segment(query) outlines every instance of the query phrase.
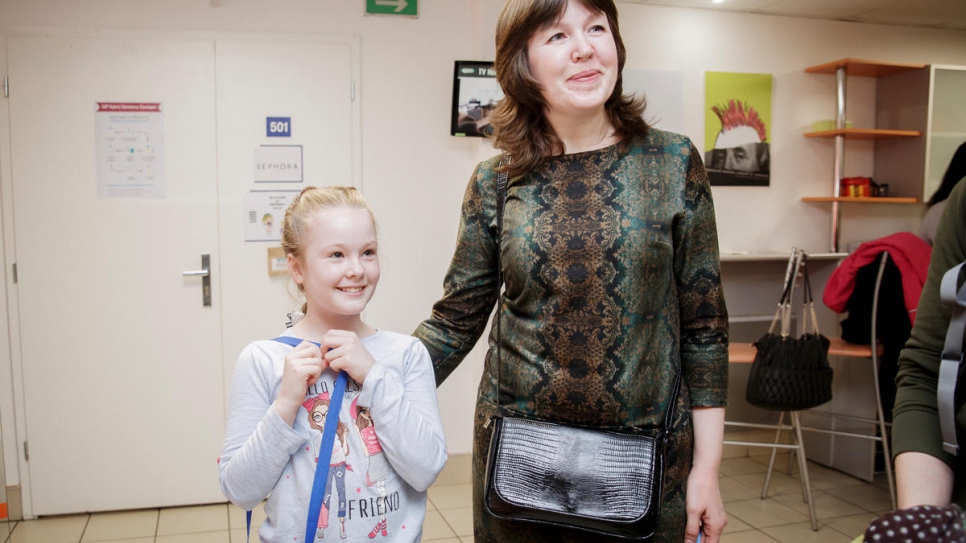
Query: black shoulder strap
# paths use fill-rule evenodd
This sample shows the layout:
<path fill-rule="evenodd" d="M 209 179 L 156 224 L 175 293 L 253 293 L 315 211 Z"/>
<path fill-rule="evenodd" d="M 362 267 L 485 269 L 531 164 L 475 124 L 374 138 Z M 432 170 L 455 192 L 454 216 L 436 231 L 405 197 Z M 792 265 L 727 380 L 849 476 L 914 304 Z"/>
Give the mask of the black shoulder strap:
<path fill-rule="evenodd" d="M 496 190 L 497 188 L 497 210 L 498 232 L 497 240 L 498 244 L 502 233 L 503 218 L 507 195 L 508 174 L 505 170 L 498 173 Z M 503 154 L 500 163 L 501 169 L 510 162 L 510 158 L 508 154 Z"/>

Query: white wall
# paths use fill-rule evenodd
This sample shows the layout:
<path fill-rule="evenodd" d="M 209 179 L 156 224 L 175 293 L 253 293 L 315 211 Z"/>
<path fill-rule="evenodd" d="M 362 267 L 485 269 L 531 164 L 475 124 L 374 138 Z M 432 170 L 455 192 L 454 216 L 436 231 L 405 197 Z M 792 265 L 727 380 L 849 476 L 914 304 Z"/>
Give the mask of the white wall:
<path fill-rule="evenodd" d="M 461 196 L 475 163 L 495 152 L 484 140 L 448 136 L 453 60 L 493 59 L 493 30 L 501 0 L 421 0 L 417 19 L 365 16 L 362 0 L 222 0 L 216 9 L 205 0 L 0 0 L 0 31 L 39 27 L 98 30 L 109 36 L 112 29 L 147 29 L 167 31 L 300 33 L 360 36 L 362 45 L 363 187 L 377 214 L 382 241 L 383 283 L 366 316 L 377 327 L 409 332 L 426 316 L 438 295 L 454 244 Z M 715 187 L 714 192 L 723 251 L 786 251 L 793 244 L 817 253 L 829 250 L 829 206 L 801 203 L 801 196 L 831 194 L 832 141 L 807 140 L 800 134 L 814 120 L 834 117 L 834 77 L 803 74 L 805 67 L 847 57 L 892 61 L 966 65 L 966 32 L 833 22 L 628 4 L 620 4 L 622 32 L 629 52 L 627 68 L 677 70 L 684 74 L 685 132 L 702 148 L 704 70 L 774 74 L 771 187 Z M 438 391 L 451 453 L 470 451 L 472 411 L 483 351 L 479 348 Z M 921 206 L 881 206 L 861 209 L 847 208 L 842 241 L 872 238 L 916 227 Z M 872 124 L 873 81 L 850 79 L 849 117 L 859 126 Z M 868 175 L 871 171 L 871 143 L 849 143 L 846 175 Z M 12 405 L 11 351 L 0 349 L 0 409 Z M 8 413 L 2 413 L 8 484 L 17 484 L 16 453 Z M 13 259 L 12 234 L 5 232 L 7 267 Z M 9 231 L 11 205 L 3 202 L 3 227 Z M 1 181 L 9 183 L 9 165 L 0 164 Z M 0 295 L 11 294 L 11 277 L 5 277 Z M 0 134 L 7 134 L 5 110 L 0 116 Z"/>

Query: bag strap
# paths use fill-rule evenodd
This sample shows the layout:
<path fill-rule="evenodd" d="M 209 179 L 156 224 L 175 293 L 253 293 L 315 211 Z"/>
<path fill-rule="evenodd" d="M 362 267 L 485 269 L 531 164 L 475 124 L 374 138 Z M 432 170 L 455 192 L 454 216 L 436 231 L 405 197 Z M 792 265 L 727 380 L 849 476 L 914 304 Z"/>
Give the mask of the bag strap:
<path fill-rule="evenodd" d="M 788 337 L 790 333 L 791 311 L 791 305 L 795 283 L 799 270 L 802 265 L 804 252 L 797 248 L 793 247 L 791 251 L 786 269 L 782 292 L 771 325 L 769 326 L 768 333 L 773 334 L 775 330 L 776 326 L 780 324 L 780 331 L 781 337 Z"/>
<path fill-rule="evenodd" d="M 327 416 L 324 425 L 310 501 L 306 526 L 305 542 L 314 542 L 328 477 L 330 459 L 334 444 L 334 440 L 348 377 L 345 371 L 340 371 L 335 382 L 334 389 L 330 398 L 329 413 L 336 416 Z M 280 336 L 273 340 L 295 347 L 304 341 L 290 336 Z M 250 533 L 250 520 L 251 512 L 248 511 L 248 529 Z M 310 342 L 319 347 L 320 343 Z"/>
<path fill-rule="evenodd" d="M 963 262 L 945 272 L 941 282 L 940 290 L 941 300 L 953 306 L 943 349 L 937 386 L 937 406 L 939 411 L 944 451 L 957 456 L 959 447 L 955 424 L 955 394 L 960 365 L 963 355 L 963 339 L 966 326 L 966 283 L 957 291 L 959 272 L 966 262 Z"/>
<path fill-rule="evenodd" d="M 497 245 L 498 296 L 496 323 L 497 329 L 497 385 L 496 396 L 497 410 L 502 414 L 503 410 L 501 399 L 502 336 L 501 321 L 502 323 L 503 287 L 502 260 L 501 256 L 502 250 L 502 239 L 504 213 L 507 196 L 508 178 L 508 172 L 504 170 L 498 173 L 496 190 L 497 194 L 496 204 L 497 208 L 497 233 L 496 237 Z M 505 167 L 510 161 L 510 156 L 505 153 L 501 156 L 500 167 Z"/>
<path fill-rule="evenodd" d="M 803 275 L 803 297 L 802 318 L 801 335 L 808 334 L 808 328 L 809 318 L 811 321 L 811 331 L 815 336 L 820 334 L 814 303 L 808 270 L 807 261 L 807 254 L 802 252 L 802 258 L 801 263 Z"/>
<path fill-rule="evenodd" d="M 497 254 L 498 288 L 503 285 L 502 262 L 501 256 L 502 248 L 503 219 L 507 197 L 508 179 L 508 174 L 505 170 L 499 172 L 496 185 L 497 193 Z M 502 412 L 501 395 L 501 380 L 500 376 L 502 363 L 502 332 L 501 328 L 503 295 L 501 291 L 498 295 L 498 303 L 496 320 L 497 334 L 497 383 L 496 400 L 498 411 Z M 681 372 L 679 367 L 676 375 L 664 421 L 664 429 L 669 430 L 671 426 L 678 393 L 680 386 Z M 500 164 L 501 168 L 510 162 L 509 154 L 503 154 Z"/>

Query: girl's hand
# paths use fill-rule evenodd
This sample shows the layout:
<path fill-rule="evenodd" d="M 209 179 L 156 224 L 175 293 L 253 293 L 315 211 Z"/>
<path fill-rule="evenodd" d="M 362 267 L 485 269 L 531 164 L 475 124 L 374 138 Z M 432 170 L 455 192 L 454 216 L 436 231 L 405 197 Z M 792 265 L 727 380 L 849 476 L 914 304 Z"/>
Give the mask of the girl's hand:
<path fill-rule="evenodd" d="M 376 361 L 364 346 L 356 333 L 342 330 L 329 330 L 321 341 L 321 350 L 324 354 L 325 367 L 330 367 L 336 371 L 346 371 L 353 380 L 362 385 L 371 368 L 375 365 Z"/>
<path fill-rule="evenodd" d="M 289 426 L 293 426 L 298 409 L 304 400 L 309 385 L 314 384 L 323 370 L 323 359 L 320 349 L 310 342 L 304 341 L 286 355 L 283 366 L 282 378 L 277 397 L 273 404 L 277 412 Z"/>
<path fill-rule="evenodd" d="M 694 467 L 688 477 L 686 495 L 687 524 L 685 534 L 685 543 L 696 543 L 699 531 L 702 533 L 701 543 L 717 543 L 727 523 L 727 517 L 718 485 L 718 470 Z"/>

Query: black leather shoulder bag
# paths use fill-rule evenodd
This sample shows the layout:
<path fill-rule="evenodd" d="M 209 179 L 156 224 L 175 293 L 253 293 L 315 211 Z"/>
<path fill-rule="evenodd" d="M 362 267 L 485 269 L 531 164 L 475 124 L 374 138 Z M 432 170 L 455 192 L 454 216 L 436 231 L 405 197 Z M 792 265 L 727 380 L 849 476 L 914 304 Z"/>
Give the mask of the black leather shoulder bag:
<path fill-rule="evenodd" d="M 680 379 L 680 369 L 676 375 L 674 389 L 662 427 L 615 430 L 569 424 L 504 413 L 499 401 L 500 392 L 501 336 L 499 307 L 497 321 L 497 400 L 499 412 L 489 423 L 494 425 L 487 460 L 484 502 L 487 512 L 499 518 L 579 530 L 595 535 L 645 541 L 651 539 L 657 527 L 661 508 L 666 446 Z M 497 190 L 498 237 L 502 234 L 508 177 L 503 171 L 498 177 Z M 502 268 L 498 249 L 498 267 L 502 286 Z M 499 305 L 504 302 L 501 292 Z"/>

